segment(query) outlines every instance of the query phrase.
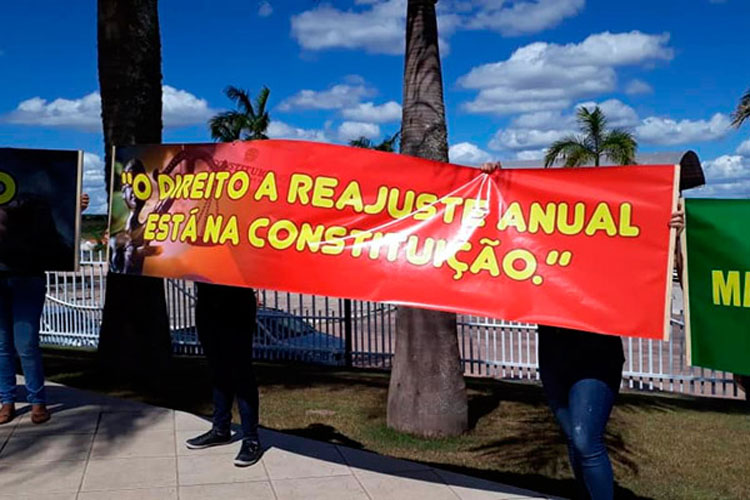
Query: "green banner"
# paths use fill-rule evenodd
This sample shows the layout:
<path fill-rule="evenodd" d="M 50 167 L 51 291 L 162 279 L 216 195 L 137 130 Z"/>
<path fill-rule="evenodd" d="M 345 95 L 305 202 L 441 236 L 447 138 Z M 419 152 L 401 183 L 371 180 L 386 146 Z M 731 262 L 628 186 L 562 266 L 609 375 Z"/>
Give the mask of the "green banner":
<path fill-rule="evenodd" d="M 750 375 L 750 200 L 710 199 L 686 199 L 686 229 L 683 236 L 683 246 L 686 256 L 685 304 L 689 363 L 693 365 L 740 374 Z"/>

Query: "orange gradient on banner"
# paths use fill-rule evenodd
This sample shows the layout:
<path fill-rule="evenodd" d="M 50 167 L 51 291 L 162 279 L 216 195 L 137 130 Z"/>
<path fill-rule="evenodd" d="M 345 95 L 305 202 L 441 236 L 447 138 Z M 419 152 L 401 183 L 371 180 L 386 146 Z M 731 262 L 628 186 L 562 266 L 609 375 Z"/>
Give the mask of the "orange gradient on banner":
<path fill-rule="evenodd" d="M 221 144 L 135 146 L 116 149 L 112 200 L 126 200 L 127 210 L 112 210 L 112 271 L 394 303 L 580 329 L 608 334 L 663 339 L 667 330 L 673 237 L 667 225 L 676 202 L 676 165 L 558 169 L 503 170 L 487 175 L 474 169 L 398 155 L 339 146 L 293 141 L 272 140 Z"/>

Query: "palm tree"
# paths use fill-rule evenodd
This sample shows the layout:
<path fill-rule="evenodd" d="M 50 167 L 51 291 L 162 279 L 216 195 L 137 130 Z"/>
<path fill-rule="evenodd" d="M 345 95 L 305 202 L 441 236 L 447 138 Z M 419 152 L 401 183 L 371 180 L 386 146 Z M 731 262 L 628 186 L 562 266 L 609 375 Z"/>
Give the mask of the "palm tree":
<path fill-rule="evenodd" d="M 617 164 L 626 165 L 635 163 L 635 154 L 637 147 L 637 142 L 631 133 L 621 129 L 614 129 L 607 131 L 607 118 L 598 106 L 591 112 L 587 107 L 581 107 L 577 113 L 577 120 L 583 135 L 571 135 L 557 141 L 550 146 L 545 156 L 545 167 L 551 166 L 559 159 L 563 160 L 566 167 L 578 166 L 593 162 L 595 166 L 599 166 L 603 155 Z"/>
<path fill-rule="evenodd" d="M 238 109 L 222 112 L 214 116 L 208 122 L 212 137 L 215 141 L 224 142 L 229 142 L 237 140 L 257 140 L 268 139 L 266 132 L 270 122 L 269 113 L 265 110 L 270 91 L 267 87 L 263 87 L 255 100 L 255 104 L 251 101 L 250 94 L 245 90 L 229 85 L 224 91 L 227 97 L 234 102 Z"/>
<path fill-rule="evenodd" d="M 105 176 L 108 194 L 112 180 L 110 169 L 106 168 L 112 161 L 112 145 L 160 143 L 162 138 L 162 122 L 161 51 L 157 0 L 135 0 L 128 2 L 116 0 L 98 0 L 97 18 L 98 68 L 105 147 Z M 135 376 L 158 383 L 159 373 L 167 366 L 171 351 L 171 340 L 163 280 L 108 273 L 99 344 L 99 352 L 105 368 L 120 374 Z"/>
<path fill-rule="evenodd" d="M 386 152 L 395 152 L 395 145 L 400 135 L 400 131 L 383 140 L 383 141 L 378 144 L 374 144 L 369 138 L 362 136 L 357 139 L 349 141 L 349 146 Z"/>
<path fill-rule="evenodd" d="M 750 118 L 750 90 L 748 90 L 742 97 L 739 102 L 736 109 L 732 114 L 732 125 L 738 128 L 741 126 L 746 119 Z"/>
<path fill-rule="evenodd" d="M 387 425 L 399 431 L 428 436 L 461 434 L 468 429 L 468 410 L 466 390 L 458 346 L 456 314 L 406 307 L 398 307 L 396 324 L 397 334 L 388 396 Z M 401 140 L 400 153 L 444 162 L 448 162 L 448 148 L 435 6 L 436 0 L 408 0 L 407 10 L 406 43 Z"/>

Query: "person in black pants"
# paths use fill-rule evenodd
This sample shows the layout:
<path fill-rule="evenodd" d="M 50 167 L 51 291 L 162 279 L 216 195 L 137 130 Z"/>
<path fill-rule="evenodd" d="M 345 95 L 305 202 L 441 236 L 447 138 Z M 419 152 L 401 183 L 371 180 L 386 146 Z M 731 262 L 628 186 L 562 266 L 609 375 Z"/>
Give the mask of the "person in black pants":
<path fill-rule="evenodd" d="M 243 435 L 241 449 L 234 461 L 235 466 L 249 466 L 258 462 L 263 453 L 258 434 L 259 396 L 252 363 L 253 351 L 253 335 L 256 328 L 256 299 L 253 289 L 201 283 L 197 283 L 197 299 L 195 312 L 197 332 L 209 365 L 213 390 L 213 401 L 214 405 L 212 430 L 186 441 L 188 449 L 199 449 L 230 443 L 231 437 L 232 404 L 237 397 Z"/>

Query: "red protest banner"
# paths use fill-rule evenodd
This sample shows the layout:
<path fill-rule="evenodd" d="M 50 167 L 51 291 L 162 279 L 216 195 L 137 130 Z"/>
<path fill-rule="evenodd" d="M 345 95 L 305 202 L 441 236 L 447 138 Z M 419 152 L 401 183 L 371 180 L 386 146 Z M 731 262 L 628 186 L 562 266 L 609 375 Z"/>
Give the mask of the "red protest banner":
<path fill-rule="evenodd" d="M 380 152 L 314 143 L 271 140 L 220 144 L 134 146 L 117 149 L 113 169 L 110 264 L 112 271 L 397 303 L 628 336 L 661 339 L 668 333 L 672 240 L 668 222 L 676 201 L 676 165 L 565 169 L 503 170 L 487 176 L 475 169 Z"/>

